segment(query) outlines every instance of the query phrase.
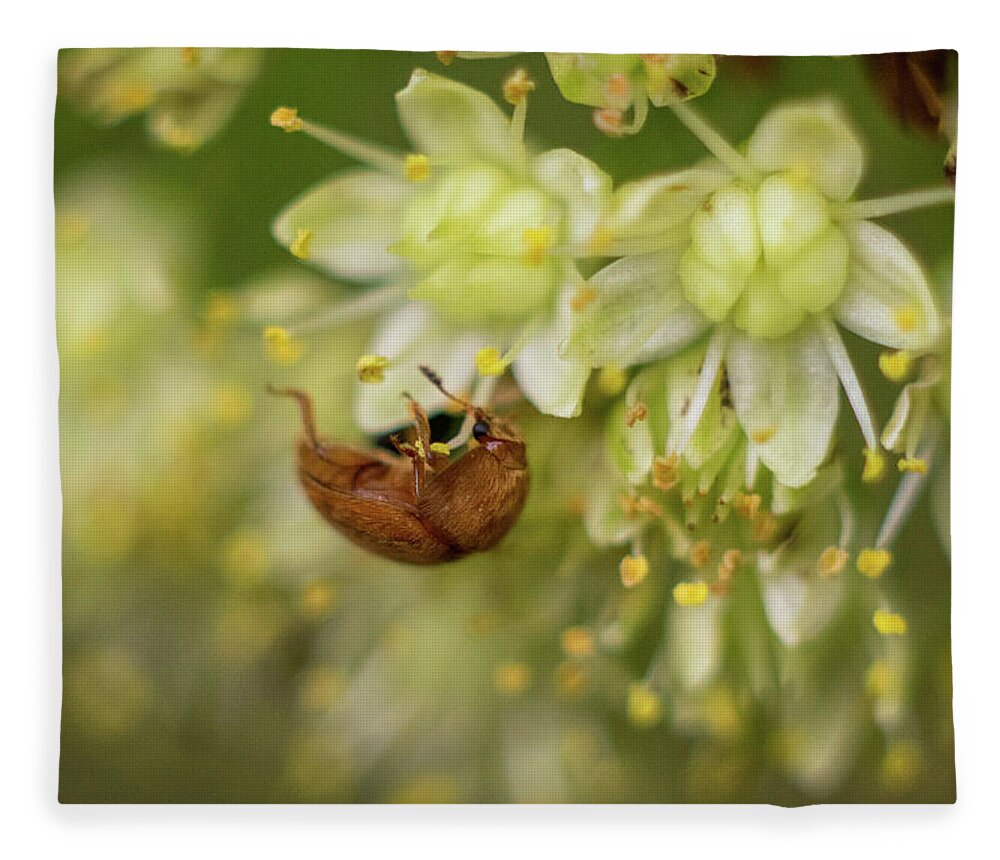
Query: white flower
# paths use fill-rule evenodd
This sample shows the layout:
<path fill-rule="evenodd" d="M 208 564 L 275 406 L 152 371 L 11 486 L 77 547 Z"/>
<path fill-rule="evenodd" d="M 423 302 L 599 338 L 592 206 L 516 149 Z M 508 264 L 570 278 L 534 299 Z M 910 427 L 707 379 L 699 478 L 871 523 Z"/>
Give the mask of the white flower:
<path fill-rule="evenodd" d="M 597 273 L 590 281 L 597 299 L 576 316 L 573 333 L 562 345 L 562 355 L 596 365 L 639 363 L 670 354 L 705 335 L 709 336 L 698 385 L 670 453 L 685 455 L 716 377 L 725 369 L 736 414 L 750 442 L 749 458 L 761 460 L 783 484 L 795 487 L 808 484 L 827 455 L 838 412 L 837 378 L 844 387 L 872 456 L 878 456 L 879 438 L 849 357 L 838 332 L 837 323 L 871 341 L 918 355 L 935 347 L 942 325 L 923 270 L 908 249 L 891 233 L 867 219 L 952 199 L 951 189 L 932 189 L 880 200 L 849 202 L 863 172 L 865 159 L 861 145 L 836 105 L 826 100 L 783 104 L 765 115 L 750 138 L 745 155 L 730 146 L 686 104 L 672 108 L 717 158 L 701 166 L 624 185 L 616 193 L 610 214 L 598 228 L 598 237 L 607 255 L 625 255 Z"/>
<path fill-rule="evenodd" d="M 342 174 L 305 193 L 276 219 L 273 234 L 299 257 L 340 278 L 386 288 L 361 300 L 370 307 L 393 306 L 375 336 L 371 353 L 390 359 L 383 384 L 361 386 L 355 412 L 361 428 L 374 433 L 406 422 L 406 408 L 398 393 L 405 389 L 432 410 L 445 402 L 418 372 L 421 362 L 435 367 L 453 389 L 462 390 L 472 381 L 477 363 L 484 374 L 495 375 L 510 365 L 525 395 L 540 411 L 568 418 L 578 412 L 590 365 L 559 357 L 557 346 L 569 334 L 574 296 L 584 285 L 573 260 L 591 254 L 588 243 L 611 195 L 611 179 L 587 159 L 566 148 L 530 155 L 522 139 L 530 81 L 519 72 L 508 80 L 504 93 L 515 108 L 510 119 L 482 92 L 418 69 L 396 99 L 400 120 L 416 151 L 406 157 L 305 122 L 290 108 L 276 110 L 271 122 L 289 131 L 305 131 L 374 168 Z M 400 308 L 404 295 L 421 305 Z"/>

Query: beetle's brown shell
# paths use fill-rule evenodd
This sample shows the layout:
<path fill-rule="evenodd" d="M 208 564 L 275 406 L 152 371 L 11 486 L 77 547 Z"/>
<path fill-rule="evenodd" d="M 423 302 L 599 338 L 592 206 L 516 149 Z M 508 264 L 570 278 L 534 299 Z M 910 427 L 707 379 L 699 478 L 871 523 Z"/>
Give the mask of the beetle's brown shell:
<path fill-rule="evenodd" d="M 428 470 L 418 499 L 415 488 L 412 463 L 408 458 L 375 450 L 362 450 L 334 442 L 313 443 L 303 439 L 298 450 L 299 477 L 313 505 L 329 523 L 355 544 L 385 557 L 414 564 L 433 564 L 448 561 L 492 547 L 507 533 L 517 519 L 526 501 L 529 480 L 527 467 L 511 468 L 484 447 L 473 448 L 436 471 Z"/>

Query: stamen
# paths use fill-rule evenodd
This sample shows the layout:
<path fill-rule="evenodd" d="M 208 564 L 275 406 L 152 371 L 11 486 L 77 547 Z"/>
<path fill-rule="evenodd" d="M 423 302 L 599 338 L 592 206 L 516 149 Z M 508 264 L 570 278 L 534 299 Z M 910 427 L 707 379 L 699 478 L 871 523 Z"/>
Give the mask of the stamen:
<path fill-rule="evenodd" d="M 736 494 L 733 503 L 733 507 L 741 516 L 750 521 L 754 520 L 760 512 L 762 501 L 762 497 L 758 494 L 747 494 L 740 492 Z"/>
<path fill-rule="evenodd" d="M 640 728 L 650 728 L 661 722 L 663 715 L 663 705 L 659 697 L 645 684 L 632 684 L 628 693 L 626 710 L 629 721 L 634 725 Z"/>
<path fill-rule="evenodd" d="M 304 261 L 309 259 L 310 245 L 314 235 L 312 230 L 304 228 L 299 228 L 296 233 L 296 237 L 291 243 L 289 249 L 293 256 Z"/>
<path fill-rule="evenodd" d="M 427 155 L 415 153 L 411 153 L 406 156 L 405 161 L 405 171 L 407 180 L 412 183 L 425 182 L 430 176 L 431 172 L 430 161 Z"/>
<path fill-rule="evenodd" d="M 475 361 L 478 373 L 482 376 L 500 376 L 505 372 L 507 365 L 503 360 L 499 351 L 496 347 L 489 346 L 479 349 L 476 354 Z"/>
<path fill-rule="evenodd" d="M 497 690 L 506 695 L 515 696 L 525 691 L 531 683 L 531 669 L 527 664 L 517 661 L 512 661 L 497 667 L 494 676 L 494 685 Z"/>
<path fill-rule="evenodd" d="M 907 623 L 904 617 L 899 614 L 880 609 L 875 612 L 873 618 L 873 625 L 880 634 L 885 636 L 896 635 L 904 635 L 907 630 Z"/>
<path fill-rule="evenodd" d="M 712 552 L 712 548 L 711 544 L 706 538 L 697 542 L 692 548 L 690 553 L 689 560 L 692 566 L 697 569 L 703 568 L 707 564 L 711 558 Z"/>
<path fill-rule="evenodd" d="M 926 463 L 927 469 L 923 471 L 914 471 L 906 473 L 899 483 L 876 540 L 876 547 L 882 548 L 892 546 L 900 529 L 907 519 L 918 499 L 928 472 L 933 463 L 941 428 L 936 423 L 931 426 L 922 454 L 922 460 Z"/>
<path fill-rule="evenodd" d="M 524 69 L 517 69 L 508 77 L 503 86 L 504 99 L 515 107 L 511 121 L 511 134 L 517 142 L 523 141 L 527 110 L 528 94 L 535 89 L 535 84 Z"/>
<path fill-rule="evenodd" d="M 384 381 L 384 371 L 389 366 L 390 362 L 388 358 L 384 356 L 374 355 L 362 355 L 356 362 L 356 374 L 358 378 L 362 383 L 371 384 L 377 384 Z"/>
<path fill-rule="evenodd" d="M 830 320 L 824 317 L 817 317 L 817 326 L 829 356 L 840 379 L 855 415 L 868 448 L 873 451 L 877 451 L 879 447 L 879 434 L 876 432 L 864 392 L 858 379 L 849 355 L 835 326 Z"/>
<path fill-rule="evenodd" d="M 920 458 L 915 457 L 911 458 L 902 458 L 898 461 L 897 465 L 900 472 L 926 474 L 928 470 L 928 465 L 926 461 Z"/>
<path fill-rule="evenodd" d="M 606 396 L 611 397 L 618 395 L 623 391 L 628 381 L 628 377 L 625 371 L 616 365 L 604 365 L 599 371 L 597 377 L 597 386 L 599 391 Z"/>
<path fill-rule="evenodd" d="M 829 546 L 821 554 L 817 562 L 817 571 L 822 578 L 831 577 L 841 572 L 846 565 L 848 558 L 848 552 L 836 546 Z"/>
<path fill-rule="evenodd" d="M 395 284 L 377 289 L 366 291 L 356 298 L 334 305 L 327 312 L 287 328 L 291 334 L 305 334 L 349 323 L 377 314 L 399 297 L 399 289 Z"/>
<path fill-rule="evenodd" d="M 880 370 L 886 378 L 895 383 L 899 383 L 905 380 L 910 374 L 915 359 L 911 352 L 903 350 L 892 352 L 883 352 L 879 357 L 878 364 Z"/>
<path fill-rule="evenodd" d="M 668 441 L 668 451 L 683 453 L 686 449 L 692 436 L 696 430 L 716 382 L 720 370 L 729 336 L 729 332 L 727 326 L 716 326 L 709 342 L 696 387 L 689 404 L 675 435 L 672 444 Z"/>
<path fill-rule="evenodd" d="M 757 174 L 742 155 L 718 132 L 702 118 L 698 111 L 688 103 L 681 102 L 671 106 L 676 116 L 702 143 L 705 147 L 737 177 L 749 182 L 756 182 Z"/>
<path fill-rule="evenodd" d="M 621 560 L 619 570 L 621 582 L 625 588 L 632 588 L 638 586 L 647 578 L 649 571 L 649 566 L 648 559 L 642 554 L 625 555 Z"/>
<path fill-rule="evenodd" d="M 862 481 L 866 483 L 874 483 L 879 481 L 883 476 L 885 472 L 885 456 L 878 448 L 864 448 L 863 453 L 865 461 L 862 472 Z"/>
<path fill-rule="evenodd" d="M 665 457 L 659 456 L 654 458 L 652 466 L 652 482 L 655 487 L 663 491 L 669 491 L 680 481 L 680 457 L 675 453 Z"/>
<path fill-rule="evenodd" d="M 633 406 L 626 408 L 625 422 L 627 427 L 632 428 L 638 422 L 644 421 L 648 414 L 648 410 L 645 404 L 641 402 L 638 402 Z"/>
<path fill-rule="evenodd" d="M 406 167 L 405 160 L 401 155 L 381 146 L 364 141 L 334 129 L 329 129 L 312 122 L 301 119 L 296 108 L 280 107 L 271 114 L 271 125 L 290 133 L 300 131 L 356 160 L 378 169 L 401 176 L 406 176 Z"/>
<path fill-rule="evenodd" d="M 866 548 L 859 553 L 856 563 L 857 568 L 861 573 L 870 578 L 879 578 L 888 568 L 892 561 L 892 554 L 886 548 Z"/>
<path fill-rule="evenodd" d="M 447 51 L 441 50 L 436 52 L 437 59 L 445 66 L 450 66 L 456 58 L 458 53 L 457 51 Z"/>
<path fill-rule="evenodd" d="M 697 582 L 682 582 L 675 585 L 672 594 L 674 600 L 677 605 L 684 607 L 694 607 L 699 606 L 705 603 L 709 595 L 709 588 L 707 583 L 699 581 Z"/>
<path fill-rule="evenodd" d="M 573 626 L 561 632 L 560 639 L 561 648 L 567 656 L 576 657 L 588 657 L 594 655 L 596 648 L 593 634 L 588 628 L 581 626 Z"/>
<path fill-rule="evenodd" d="M 430 443 L 430 452 L 446 457 L 450 457 L 451 453 L 451 448 L 447 443 L 439 442 Z"/>
<path fill-rule="evenodd" d="M 265 343 L 265 350 L 269 359 L 278 364 L 287 365 L 295 364 L 301 357 L 304 350 L 303 344 L 292 336 L 285 328 L 278 326 L 269 326 L 264 329 L 263 335 Z"/>
<path fill-rule="evenodd" d="M 611 137 L 620 137 L 624 134 L 623 127 L 623 114 L 621 110 L 610 108 L 596 108 L 593 113 L 593 122 L 596 128 L 603 133 Z"/>
<path fill-rule="evenodd" d="M 833 217 L 843 220 L 857 220 L 879 218 L 919 208 L 955 202 L 955 190 L 949 186 L 941 186 L 868 200 L 847 202 L 833 210 Z"/>

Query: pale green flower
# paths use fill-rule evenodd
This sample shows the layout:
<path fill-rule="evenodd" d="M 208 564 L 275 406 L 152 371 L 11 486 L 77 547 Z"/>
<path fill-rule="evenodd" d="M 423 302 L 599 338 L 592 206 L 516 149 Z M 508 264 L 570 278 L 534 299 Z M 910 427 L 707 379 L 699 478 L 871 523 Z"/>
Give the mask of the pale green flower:
<path fill-rule="evenodd" d="M 575 318 L 573 334 L 562 344 L 562 355 L 596 366 L 641 363 L 673 352 L 707 334 L 705 358 L 680 430 L 667 452 L 691 456 L 689 445 L 719 373 L 726 373 L 736 415 L 749 441 L 749 458 L 763 462 L 783 484 L 795 487 L 809 483 L 828 453 L 838 412 L 838 376 L 854 410 L 869 450 L 877 457 L 879 438 L 837 324 L 871 341 L 918 355 L 934 350 L 943 327 L 925 275 L 916 258 L 895 235 L 867 219 L 953 199 L 951 189 L 939 188 L 872 201 L 849 201 L 866 166 L 863 148 L 835 103 L 819 100 L 783 104 L 764 116 L 748 142 L 745 154 L 731 147 L 687 105 L 673 106 L 679 117 L 706 145 L 716 158 L 698 167 L 630 183 L 617 190 L 610 214 L 599 227 L 596 241 L 608 255 L 624 255 L 590 279 L 597 298 Z"/>
<path fill-rule="evenodd" d="M 716 61 L 712 54 L 614 54 L 546 52 L 545 56 L 554 80 L 564 98 L 571 102 L 594 107 L 593 120 L 598 129 L 612 136 L 637 133 L 645 123 L 650 103 L 657 108 L 697 98 L 709 89 L 716 75 Z M 508 53 L 438 51 L 438 58 L 447 65 L 456 57 L 467 59 L 486 59 L 512 56 Z"/>
<path fill-rule="evenodd" d="M 260 62 L 258 50 L 222 48 L 67 49 L 60 54 L 60 92 L 102 124 L 113 125 L 139 113 L 146 113 L 149 133 L 158 142 L 175 149 L 187 151 L 197 148 L 219 131 L 232 114 L 248 86 L 255 79 Z"/>
<path fill-rule="evenodd" d="M 368 431 L 381 431 L 406 421 L 406 409 L 398 394 L 404 389 L 431 409 L 444 405 L 444 398 L 419 374 L 420 363 L 434 367 L 455 391 L 471 383 L 477 362 L 483 372 L 494 376 L 509 365 L 527 398 L 544 413 L 567 417 L 577 413 L 590 366 L 558 356 L 557 346 L 570 332 L 572 299 L 584 283 L 573 261 L 591 254 L 589 242 L 611 196 L 611 179 L 587 159 L 565 148 L 532 155 L 522 143 L 527 95 L 533 84 L 518 72 L 509 79 L 504 92 L 516 108 L 510 119 L 484 93 L 418 69 L 396 98 L 400 121 L 416 151 L 408 155 L 393 153 L 299 119 L 294 109 L 278 109 L 271 122 L 289 131 L 303 130 L 365 163 L 369 168 L 342 174 L 306 192 L 276 218 L 273 235 L 296 255 L 338 278 L 385 287 L 358 300 L 367 310 L 393 308 L 383 319 L 369 352 L 389 359 L 383 384 L 360 387 L 356 408 L 358 423 Z M 406 296 L 420 304 L 401 305 Z"/>

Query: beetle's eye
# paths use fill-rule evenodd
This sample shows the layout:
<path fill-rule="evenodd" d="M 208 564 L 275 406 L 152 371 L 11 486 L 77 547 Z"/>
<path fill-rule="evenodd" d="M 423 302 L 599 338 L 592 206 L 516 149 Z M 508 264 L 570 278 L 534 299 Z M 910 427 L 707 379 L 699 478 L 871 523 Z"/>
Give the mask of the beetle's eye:
<path fill-rule="evenodd" d="M 490 428 L 487 422 L 482 421 L 478 421 L 473 425 L 472 434 L 475 439 L 479 441 L 490 433 Z"/>

